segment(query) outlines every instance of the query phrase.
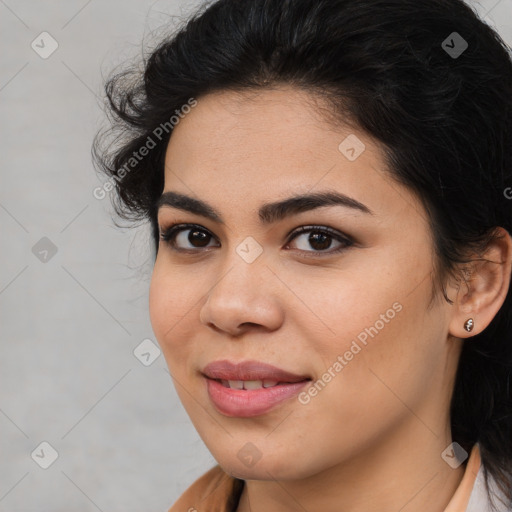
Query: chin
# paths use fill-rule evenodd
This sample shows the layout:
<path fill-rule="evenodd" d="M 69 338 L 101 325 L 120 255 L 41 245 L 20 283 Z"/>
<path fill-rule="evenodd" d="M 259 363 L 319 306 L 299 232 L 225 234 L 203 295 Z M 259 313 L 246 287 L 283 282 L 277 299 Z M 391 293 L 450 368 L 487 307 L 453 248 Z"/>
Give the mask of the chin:
<path fill-rule="evenodd" d="M 259 480 L 264 481 L 281 480 L 281 481 L 302 479 L 310 475 L 310 471 L 305 471 L 294 462 L 292 457 L 288 457 L 284 456 L 277 462 L 271 458 L 265 460 L 263 455 L 259 460 L 252 465 L 244 463 L 237 457 L 222 457 L 217 459 L 219 464 L 225 472 L 236 478 L 246 480 Z"/>

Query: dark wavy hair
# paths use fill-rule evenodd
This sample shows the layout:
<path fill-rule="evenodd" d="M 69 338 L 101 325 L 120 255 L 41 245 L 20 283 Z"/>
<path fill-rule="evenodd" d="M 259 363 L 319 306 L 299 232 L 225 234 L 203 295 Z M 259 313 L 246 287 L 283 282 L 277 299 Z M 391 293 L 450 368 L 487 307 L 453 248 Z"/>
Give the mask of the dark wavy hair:
<path fill-rule="evenodd" d="M 222 0 L 204 5 L 163 40 L 144 59 L 142 71 L 137 65 L 113 74 L 106 84 L 107 109 L 111 122 L 107 130 L 98 133 L 93 146 L 94 162 L 115 189 L 111 197 L 117 214 L 125 220 L 149 220 L 156 252 L 159 240 L 156 203 L 164 188 L 164 155 L 173 128 L 190 102 L 214 91 L 260 89 L 286 83 L 324 98 L 331 108 L 325 116 L 356 126 L 380 142 L 393 177 L 419 196 L 428 214 L 436 252 L 436 273 L 433 283 L 441 285 L 446 301 L 445 278 L 469 260 L 467 254 L 482 254 L 499 225 L 512 234 L 512 202 L 506 192 L 512 185 L 512 65 L 509 46 L 461 0 Z M 504 304 L 489 326 L 482 332 L 464 341 L 451 403 L 452 436 L 468 453 L 479 442 L 487 490 L 489 473 L 493 476 L 508 500 L 512 501 L 512 398 L 509 379 L 512 372 L 512 301 L 510 287 Z M 140 147 L 152 147 L 141 158 Z"/>

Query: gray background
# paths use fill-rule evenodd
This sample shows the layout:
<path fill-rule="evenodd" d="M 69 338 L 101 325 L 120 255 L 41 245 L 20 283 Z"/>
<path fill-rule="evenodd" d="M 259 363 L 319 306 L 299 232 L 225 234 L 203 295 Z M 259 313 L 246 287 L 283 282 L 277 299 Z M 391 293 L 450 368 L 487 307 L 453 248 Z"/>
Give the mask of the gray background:
<path fill-rule="evenodd" d="M 156 347 L 139 360 L 133 352 L 145 338 L 155 342 L 149 319 L 147 294 L 152 265 L 148 225 L 123 230 L 112 224 L 110 199 L 96 200 L 91 191 L 102 183 L 92 168 L 90 153 L 91 140 L 104 121 L 98 98 L 102 96 L 102 80 L 115 66 L 141 54 L 143 46 L 148 47 L 164 32 L 163 25 L 186 17 L 200 2 L 132 0 L 47 0 L 0 0 L 1 73 L 0 84 L 1 151 L 0 226 L 2 244 L 0 254 L 0 511 L 113 511 L 166 511 L 189 484 L 216 463 L 200 439 L 179 402 L 162 355 L 155 359 Z M 512 45 L 512 0 L 485 0 L 471 5 Z M 45 60 L 30 46 L 34 39 L 40 52 L 49 50 L 51 42 L 42 32 L 47 31 L 59 44 L 57 50 Z M 41 442 L 46 441 L 58 452 L 58 457 L 46 470 L 38 465 L 50 461 L 51 453 Z M 48 245 L 50 240 L 58 251 L 53 255 Z"/>

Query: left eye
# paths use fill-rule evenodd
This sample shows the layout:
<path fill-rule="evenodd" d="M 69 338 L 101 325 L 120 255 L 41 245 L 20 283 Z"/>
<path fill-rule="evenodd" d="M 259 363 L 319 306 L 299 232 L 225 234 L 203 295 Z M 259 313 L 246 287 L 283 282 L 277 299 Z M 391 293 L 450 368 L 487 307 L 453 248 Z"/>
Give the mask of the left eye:
<path fill-rule="evenodd" d="M 297 247 L 301 250 L 306 252 L 324 252 L 331 247 L 333 239 L 334 240 L 338 241 L 340 245 L 337 249 L 331 250 L 326 254 L 331 254 L 339 252 L 353 245 L 353 241 L 328 227 L 316 226 L 304 226 L 293 232 L 287 246 L 292 241 L 303 236 L 303 235 L 308 234 L 308 238 L 303 238 L 304 242 L 302 247 Z M 314 248 L 314 251 L 310 251 L 307 249 L 307 245 Z"/>
<path fill-rule="evenodd" d="M 303 247 L 297 247 L 300 251 L 320 254 L 321 253 L 331 254 L 340 252 L 353 245 L 353 241 L 340 233 L 326 226 L 302 226 L 291 234 L 286 246 L 288 248 L 291 242 L 302 237 L 303 241 L 302 243 Z M 161 240 L 170 246 L 173 250 L 187 252 L 205 248 L 212 247 L 209 243 L 216 238 L 207 230 L 197 225 L 176 224 L 169 227 L 161 232 L 160 236 Z M 339 247 L 329 252 L 325 251 L 331 247 L 333 240 L 338 241 Z M 307 245 L 313 247 L 314 251 L 308 250 Z M 188 243 L 192 247 L 182 247 Z M 308 233 L 308 238 L 304 237 Z"/>

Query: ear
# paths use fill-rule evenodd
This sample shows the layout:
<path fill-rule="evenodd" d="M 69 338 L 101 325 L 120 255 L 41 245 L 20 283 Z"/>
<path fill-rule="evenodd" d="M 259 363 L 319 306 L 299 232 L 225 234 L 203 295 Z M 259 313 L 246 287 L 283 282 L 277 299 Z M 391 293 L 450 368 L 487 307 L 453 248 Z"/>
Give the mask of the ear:
<path fill-rule="evenodd" d="M 452 315 L 449 326 L 449 333 L 453 336 L 459 338 L 467 338 L 480 333 L 487 327 L 503 305 L 509 289 L 512 267 L 512 240 L 510 234 L 504 229 L 500 227 L 496 229 L 495 235 L 488 245 L 484 253 L 470 262 L 462 271 L 465 277 L 456 290 L 457 295 L 453 305 Z M 469 333 L 464 326 L 465 322 L 471 318 L 473 319 L 473 328 Z"/>

